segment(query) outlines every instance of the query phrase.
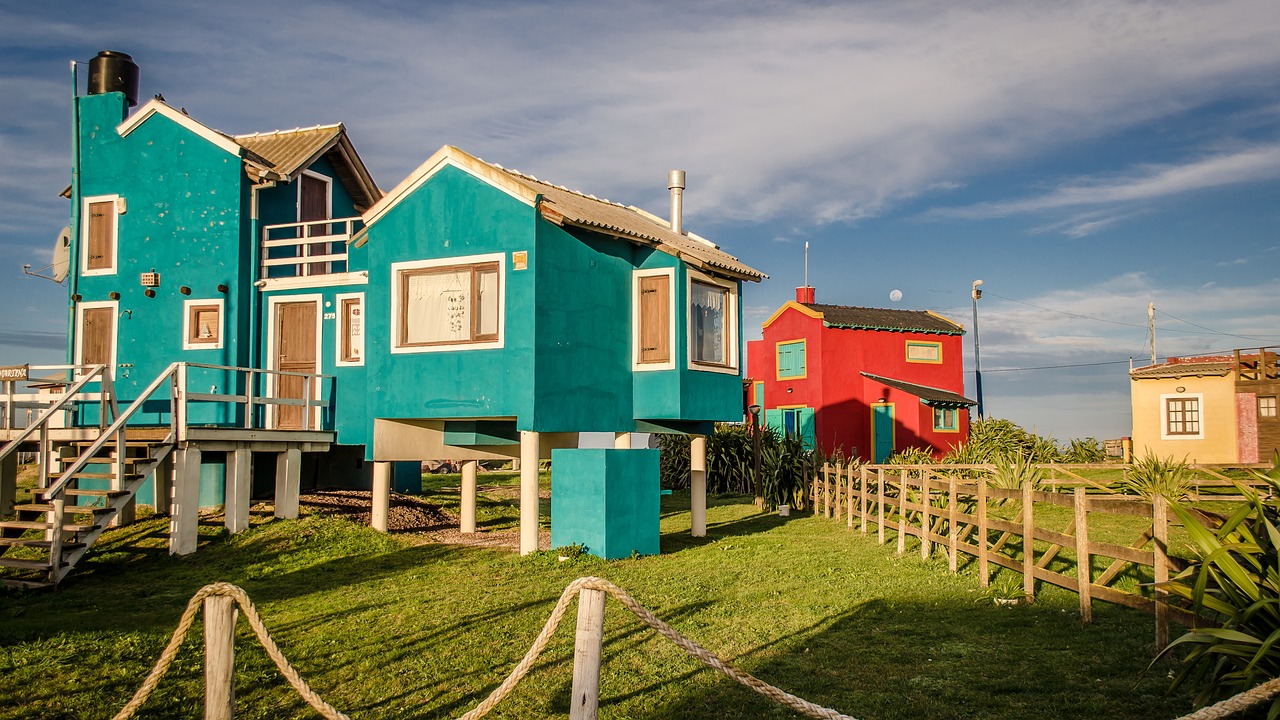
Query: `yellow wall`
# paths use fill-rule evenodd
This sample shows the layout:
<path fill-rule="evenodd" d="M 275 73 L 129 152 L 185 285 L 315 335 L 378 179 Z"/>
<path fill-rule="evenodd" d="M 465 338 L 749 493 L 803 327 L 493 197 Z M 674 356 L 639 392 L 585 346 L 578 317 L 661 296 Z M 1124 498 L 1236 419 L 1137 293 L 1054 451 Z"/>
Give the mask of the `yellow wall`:
<path fill-rule="evenodd" d="M 1238 463 L 1236 402 L 1233 376 L 1226 375 L 1206 377 L 1152 378 L 1131 380 L 1133 458 L 1140 459 L 1149 455 L 1201 463 Z M 1162 438 L 1163 411 L 1166 396 L 1177 396 L 1202 394 L 1200 407 L 1202 438 Z M 1181 393 L 1176 390 L 1180 387 L 1185 390 Z"/>

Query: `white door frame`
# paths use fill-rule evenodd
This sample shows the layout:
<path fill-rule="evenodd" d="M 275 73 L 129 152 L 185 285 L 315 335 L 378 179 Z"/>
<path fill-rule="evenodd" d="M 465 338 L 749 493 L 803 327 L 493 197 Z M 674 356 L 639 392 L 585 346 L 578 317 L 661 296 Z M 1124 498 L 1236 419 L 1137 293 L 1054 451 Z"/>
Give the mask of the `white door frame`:
<path fill-rule="evenodd" d="M 315 334 L 316 350 L 316 374 L 322 373 L 323 361 L 321 350 L 323 343 L 323 294 L 316 294 L 280 295 L 268 297 L 267 308 L 268 317 L 266 346 L 268 354 L 265 365 L 266 370 L 278 370 L 278 360 L 279 356 L 276 333 L 278 306 L 282 304 L 312 302 L 316 307 L 316 330 Z M 265 419 L 266 427 L 270 429 L 276 429 L 277 405 L 268 405 Z M 268 397 L 273 397 L 275 389 L 275 375 L 268 373 L 264 389 Z M 319 425 L 321 407 L 312 408 L 312 416 L 311 429 L 318 429 Z M 319 386 L 317 380 L 311 391 L 311 399 L 318 399 Z"/>

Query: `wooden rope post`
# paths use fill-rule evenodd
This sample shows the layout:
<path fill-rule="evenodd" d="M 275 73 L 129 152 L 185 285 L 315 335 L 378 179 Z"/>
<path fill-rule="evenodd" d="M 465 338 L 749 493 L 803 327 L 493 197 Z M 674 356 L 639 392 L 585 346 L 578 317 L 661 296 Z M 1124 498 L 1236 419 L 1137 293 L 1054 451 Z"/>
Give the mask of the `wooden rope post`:
<path fill-rule="evenodd" d="M 899 489 L 896 509 L 898 514 L 898 523 L 897 554 L 901 555 L 905 553 L 905 533 L 906 517 L 905 508 L 907 477 L 907 469 L 900 470 L 899 485 Z"/>
<path fill-rule="evenodd" d="M 600 671 L 602 659 L 603 624 L 606 597 L 604 591 L 585 588 L 579 591 L 579 600 L 572 686 L 571 720 L 596 720 L 598 716 Z"/>
<path fill-rule="evenodd" d="M 886 541 L 885 491 L 886 478 L 884 469 L 880 467 L 877 471 L 878 491 L 877 505 L 878 521 L 878 544 L 883 545 Z"/>
<path fill-rule="evenodd" d="M 860 469 L 860 491 L 859 504 L 860 526 L 861 533 L 864 537 L 868 534 L 867 519 L 867 497 L 869 493 L 868 482 L 868 470 L 864 464 Z"/>
<path fill-rule="evenodd" d="M 233 596 L 216 595 L 204 598 L 205 674 L 205 720 L 233 720 L 235 697 L 234 688 L 234 642 L 237 608 Z"/>
<path fill-rule="evenodd" d="M 1078 485 L 1074 490 L 1075 533 L 1076 539 L 1077 571 L 1078 592 L 1081 611 L 1081 618 L 1083 624 L 1090 624 L 1092 619 L 1091 600 L 1091 561 L 1089 551 L 1087 524 L 1087 500 L 1084 487 Z"/>
<path fill-rule="evenodd" d="M 1031 483 L 1024 483 L 1022 488 L 1023 518 L 1023 587 L 1024 593 L 1029 601 L 1034 599 L 1035 580 L 1034 573 L 1034 536 L 1033 489 Z"/>
<path fill-rule="evenodd" d="M 922 559 L 929 559 L 932 547 L 931 532 L 932 528 L 931 511 L 931 496 L 930 479 L 926 470 L 920 470 L 921 499 L 921 531 L 920 536 L 921 544 L 920 553 Z"/>
<path fill-rule="evenodd" d="M 978 557 L 979 565 L 980 587 L 986 588 L 989 584 L 988 526 L 987 509 L 987 478 L 979 478 L 978 484 L 977 511 L 978 515 L 979 553 Z"/>
<path fill-rule="evenodd" d="M 1167 603 L 1167 594 L 1162 584 L 1169 580 L 1168 535 L 1168 502 L 1163 496 L 1158 494 L 1153 497 L 1152 506 L 1152 514 L 1154 550 L 1155 610 L 1156 636 L 1156 652 L 1162 651 L 1169 645 L 1169 609 Z"/>
<path fill-rule="evenodd" d="M 957 527 L 958 511 L 958 501 L 957 497 L 958 483 L 957 478 L 953 472 L 949 478 L 948 496 L 949 500 L 948 517 L 949 561 L 949 569 L 952 574 L 958 574 L 958 531 Z"/>

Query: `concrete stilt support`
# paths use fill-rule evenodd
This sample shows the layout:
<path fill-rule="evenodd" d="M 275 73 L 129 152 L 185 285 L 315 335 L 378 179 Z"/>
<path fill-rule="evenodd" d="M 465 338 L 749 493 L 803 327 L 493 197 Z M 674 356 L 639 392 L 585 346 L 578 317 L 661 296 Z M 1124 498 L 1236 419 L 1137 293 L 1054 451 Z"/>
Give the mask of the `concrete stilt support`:
<path fill-rule="evenodd" d="M 706 436 L 696 435 L 691 438 L 690 447 L 691 481 L 691 536 L 696 537 L 706 537 L 706 515 L 707 499 L 706 476 Z"/>
<path fill-rule="evenodd" d="M 201 451 L 196 448 L 178 448 L 174 452 L 173 488 L 169 539 L 169 554 L 186 555 L 196 551 L 198 542 L 198 512 L 200 481 Z"/>
<path fill-rule="evenodd" d="M 381 532 L 387 532 L 388 528 L 389 508 L 393 465 L 389 462 L 374 462 L 373 474 L 371 528 Z"/>
<path fill-rule="evenodd" d="M 212 596 L 204 599 L 205 676 L 206 680 L 205 720 L 233 720 L 235 700 L 234 683 L 234 650 L 235 628 L 238 609 L 233 598 L 225 596 Z"/>
<path fill-rule="evenodd" d="M 538 550 L 539 544 L 539 510 L 538 477 L 540 446 L 540 434 L 533 431 L 521 431 L 520 484 L 521 490 L 520 499 L 520 555 L 527 555 Z"/>
<path fill-rule="evenodd" d="M 233 534 L 249 529 L 250 525 L 249 509 L 252 483 L 251 474 L 251 450 L 241 448 L 228 452 L 227 459 L 225 494 L 225 525 L 228 531 Z"/>
<path fill-rule="evenodd" d="M 16 497 L 17 455 L 16 451 L 4 458 L 0 465 L 0 516 L 5 516 L 12 513 Z"/>
<path fill-rule="evenodd" d="M 172 505 L 173 481 L 175 465 L 175 458 L 176 452 L 171 452 L 160 463 L 153 472 L 153 503 L 156 513 L 162 515 L 171 515 Z"/>
<path fill-rule="evenodd" d="M 460 532 L 465 533 L 474 533 L 476 529 L 476 506 L 478 462 L 474 460 L 463 462 L 461 470 L 461 479 Z"/>
<path fill-rule="evenodd" d="M 626 432 L 624 433 L 615 433 L 614 444 L 615 449 L 632 449 L 632 436 L 630 432 Z"/>
<path fill-rule="evenodd" d="M 300 466 L 301 454 L 299 449 L 293 448 L 277 454 L 275 493 L 275 517 L 287 519 L 297 519 L 299 512 L 300 478 Z"/>

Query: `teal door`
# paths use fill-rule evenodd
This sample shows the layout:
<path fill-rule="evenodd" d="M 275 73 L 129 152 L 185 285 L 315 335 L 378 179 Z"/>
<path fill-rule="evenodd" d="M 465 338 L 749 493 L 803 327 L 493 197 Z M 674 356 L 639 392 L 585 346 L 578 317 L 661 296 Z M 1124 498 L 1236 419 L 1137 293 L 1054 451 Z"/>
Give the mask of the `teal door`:
<path fill-rule="evenodd" d="M 872 435 L 873 463 L 882 463 L 887 461 L 894 451 L 894 405 L 876 405 L 872 407 L 873 419 Z"/>

